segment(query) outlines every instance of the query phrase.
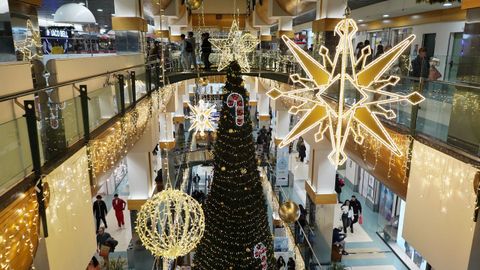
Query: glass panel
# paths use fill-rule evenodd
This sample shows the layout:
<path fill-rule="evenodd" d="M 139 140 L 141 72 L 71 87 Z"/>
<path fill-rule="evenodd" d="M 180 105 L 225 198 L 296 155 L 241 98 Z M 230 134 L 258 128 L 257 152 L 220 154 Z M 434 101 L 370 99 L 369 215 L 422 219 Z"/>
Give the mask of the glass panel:
<path fill-rule="evenodd" d="M 115 86 L 108 86 L 88 93 L 89 99 L 88 103 L 89 113 L 89 120 L 90 132 L 101 125 L 114 116 L 118 113 L 118 109 L 115 103 L 116 96 L 115 93 Z"/>
<path fill-rule="evenodd" d="M 0 171 L 0 192 L 7 188 L 12 184 L 28 175 L 31 171 L 32 167 L 29 142 L 28 141 L 28 133 L 26 123 L 26 119 L 22 117 L 0 124 L 0 134 L 2 134 L 2 138 L 0 141 L 0 163 L 2 164 L 2 168 Z"/>

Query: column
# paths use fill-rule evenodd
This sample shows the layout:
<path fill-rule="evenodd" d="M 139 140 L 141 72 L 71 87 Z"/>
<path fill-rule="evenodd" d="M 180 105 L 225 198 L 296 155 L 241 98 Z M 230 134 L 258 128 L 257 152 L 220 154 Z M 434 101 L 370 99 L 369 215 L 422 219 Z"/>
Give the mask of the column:
<path fill-rule="evenodd" d="M 270 125 L 270 100 L 266 93 L 270 90 L 270 86 L 267 80 L 258 78 L 256 81 L 257 91 L 257 102 L 258 100 L 257 106 L 259 125 L 259 129 L 263 126 L 269 127 Z"/>
<path fill-rule="evenodd" d="M 184 83 L 180 83 L 175 85 L 175 92 L 174 96 L 175 106 L 175 113 L 173 119 L 174 123 L 184 123 L 185 115 L 184 116 L 183 103 L 183 96 L 185 93 L 186 84 Z"/>
<path fill-rule="evenodd" d="M 334 227 L 335 209 L 337 206 L 337 199 L 335 191 L 335 176 L 336 172 L 335 168 L 330 162 L 328 158 L 331 148 L 328 141 L 322 141 L 316 144 L 312 133 L 304 136 L 305 142 L 310 145 L 309 177 L 309 181 L 305 181 L 305 188 L 307 195 L 307 208 L 310 212 L 310 222 L 314 221 L 317 229 L 317 242 L 315 242 L 315 250 L 320 251 L 316 253 L 321 264 L 329 263 L 331 258 L 332 242 L 333 229 Z"/>
<path fill-rule="evenodd" d="M 328 48 L 331 53 L 334 52 L 339 39 L 338 35 L 334 35 L 334 28 L 338 21 L 344 17 L 345 9 L 345 2 L 336 0 L 324 0 L 320 1 L 317 1 L 316 11 L 316 15 L 317 19 L 312 23 L 312 30 L 314 34 L 314 51 L 317 55 L 320 47 L 322 45 Z"/>
<path fill-rule="evenodd" d="M 140 52 L 144 50 L 144 32 L 147 32 L 147 23 L 145 19 L 143 19 L 143 10 L 142 1 L 130 0 L 114 0 L 115 14 L 112 18 L 112 28 L 115 32 L 116 38 L 116 48 L 118 52 Z M 132 42 L 132 37 L 135 37 L 136 41 Z"/>

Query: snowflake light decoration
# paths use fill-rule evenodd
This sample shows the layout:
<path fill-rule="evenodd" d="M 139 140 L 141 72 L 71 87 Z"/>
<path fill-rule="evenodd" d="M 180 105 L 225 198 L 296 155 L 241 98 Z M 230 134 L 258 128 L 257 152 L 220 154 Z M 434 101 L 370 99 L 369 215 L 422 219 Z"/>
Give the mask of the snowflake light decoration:
<path fill-rule="evenodd" d="M 241 34 L 243 33 L 239 29 L 238 23 L 236 19 L 234 19 L 231 26 L 227 39 L 210 39 L 212 45 L 216 48 L 221 52 L 220 59 L 217 70 L 220 71 L 227 67 L 232 61 L 236 60 L 241 68 L 241 72 L 250 72 L 250 67 L 247 54 L 254 51 L 259 41 L 258 39 L 249 33 Z"/>
<path fill-rule="evenodd" d="M 42 47 L 41 40 L 39 31 L 35 29 L 30 19 L 28 19 L 26 23 L 26 34 L 25 32 L 26 38 L 20 41 L 15 41 L 14 45 L 16 49 L 22 53 L 22 61 L 29 61 L 33 59 L 41 57 L 40 55 L 32 51 L 32 48 L 36 48 L 34 49 L 37 50 Z"/>
<path fill-rule="evenodd" d="M 214 130 L 215 128 L 213 121 L 213 116 L 212 114 L 216 112 L 215 105 L 213 104 L 211 105 L 207 102 L 202 99 L 198 101 L 198 105 L 192 106 L 189 102 L 188 105 L 190 108 L 191 112 L 190 116 L 186 117 L 193 122 L 189 130 L 195 130 L 195 134 L 199 132 L 202 137 L 204 136 L 207 129 Z"/>
<path fill-rule="evenodd" d="M 336 25 L 335 32 L 340 38 L 333 60 L 329 57 L 329 52 L 327 48 L 322 46 L 319 51 L 323 64 L 315 60 L 286 36 L 282 36 L 283 40 L 302 67 L 308 78 L 303 78 L 296 74 L 289 76 L 294 83 L 300 85 L 300 88 L 287 91 L 283 91 L 277 88 L 271 89 L 267 94 L 273 99 L 284 97 L 303 102 L 298 106 L 292 106 L 289 111 L 292 115 L 304 110 L 305 114 L 278 146 L 283 147 L 312 129 L 318 126 L 318 131 L 315 135 L 315 141 L 319 142 L 327 131 L 331 142 L 332 151 L 327 158 L 336 166 L 343 164 L 347 158 L 344 147 L 351 132 L 356 143 L 362 144 L 364 139 L 363 130 L 371 135 L 397 155 L 403 155 L 376 115 L 382 115 L 389 119 L 396 117 L 395 111 L 384 108 L 382 105 L 396 102 L 405 101 L 413 105 L 423 102 L 424 97 L 416 92 L 406 95 L 402 95 L 386 91 L 384 87 L 396 85 L 401 78 L 394 76 L 389 76 L 386 80 L 382 77 L 389 67 L 400 57 L 402 53 L 416 39 L 413 34 L 370 63 L 366 63 L 367 58 L 371 53 L 369 46 L 362 49 L 361 57 L 356 60 L 352 40 L 358 28 L 354 20 L 345 18 Z M 326 92 L 338 91 L 338 103 L 329 102 L 325 97 Z M 356 97 L 353 102 L 346 102 L 346 92 L 354 93 Z M 308 97 L 306 93 L 313 93 L 314 97 Z M 383 95 L 385 99 L 375 98 Z"/>

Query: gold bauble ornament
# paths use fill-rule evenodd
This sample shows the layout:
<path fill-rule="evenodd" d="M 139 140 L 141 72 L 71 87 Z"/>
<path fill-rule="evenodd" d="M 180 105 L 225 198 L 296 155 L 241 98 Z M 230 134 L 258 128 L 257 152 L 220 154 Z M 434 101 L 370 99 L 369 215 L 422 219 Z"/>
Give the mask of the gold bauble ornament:
<path fill-rule="evenodd" d="M 203 0 L 186 0 L 185 5 L 186 3 L 187 8 L 189 8 L 191 10 L 195 10 L 199 9 L 202 5 Z"/>
<path fill-rule="evenodd" d="M 197 201 L 187 194 L 179 190 L 169 188 L 156 194 L 143 205 L 138 213 L 136 223 L 136 231 L 145 248 L 151 252 L 156 258 L 163 257 L 171 260 L 189 253 L 193 249 L 195 248 L 203 236 L 205 228 L 205 217 L 201 206 Z"/>
<path fill-rule="evenodd" d="M 221 171 L 225 171 L 227 169 L 225 167 L 221 167 Z"/>
<path fill-rule="evenodd" d="M 288 223 L 292 223 L 298 220 L 298 219 L 300 215 L 300 210 L 299 206 L 295 203 L 291 201 L 287 201 L 281 205 L 278 211 L 280 217 L 284 222 Z"/>

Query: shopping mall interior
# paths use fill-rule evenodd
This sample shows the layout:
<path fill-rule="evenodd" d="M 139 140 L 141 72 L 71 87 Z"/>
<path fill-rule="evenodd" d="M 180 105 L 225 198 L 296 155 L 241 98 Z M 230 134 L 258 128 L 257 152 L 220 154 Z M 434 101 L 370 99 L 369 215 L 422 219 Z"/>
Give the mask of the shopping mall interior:
<path fill-rule="evenodd" d="M 480 270 L 480 0 L 0 0 L 0 270 L 281 270 Z"/>

